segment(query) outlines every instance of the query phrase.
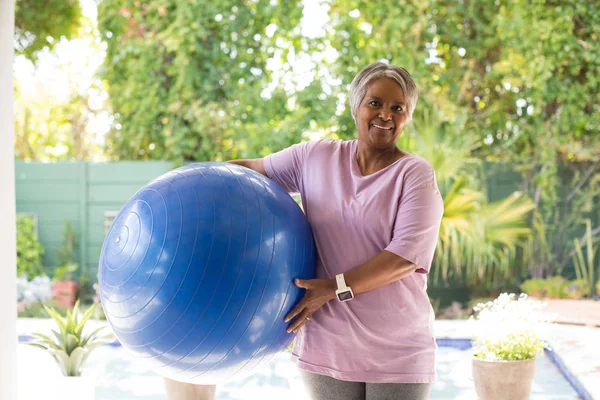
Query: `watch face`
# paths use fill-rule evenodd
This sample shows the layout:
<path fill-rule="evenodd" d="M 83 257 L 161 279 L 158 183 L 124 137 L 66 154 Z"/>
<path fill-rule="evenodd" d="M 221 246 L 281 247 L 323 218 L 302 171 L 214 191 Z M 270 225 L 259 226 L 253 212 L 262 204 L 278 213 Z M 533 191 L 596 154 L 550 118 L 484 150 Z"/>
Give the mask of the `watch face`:
<path fill-rule="evenodd" d="M 352 292 L 350 291 L 343 291 L 345 292 L 338 293 L 338 298 L 340 301 L 344 301 L 349 300 L 353 298 Z"/>

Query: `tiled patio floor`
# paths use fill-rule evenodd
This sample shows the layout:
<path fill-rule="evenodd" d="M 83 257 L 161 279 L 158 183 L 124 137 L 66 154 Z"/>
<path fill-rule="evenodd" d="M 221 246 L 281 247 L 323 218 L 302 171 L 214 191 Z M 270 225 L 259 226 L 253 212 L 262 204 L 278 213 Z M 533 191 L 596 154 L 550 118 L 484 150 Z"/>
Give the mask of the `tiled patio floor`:
<path fill-rule="evenodd" d="M 133 359 L 127 359 L 103 349 L 90 358 L 89 369 L 98 382 L 97 400 L 127 400 L 132 399 L 165 400 L 161 379 L 142 364 Z M 593 397 L 600 399 L 600 350 L 597 346 L 600 338 L 600 329 L 567 325 L 556 325 L 553 329 L 552 346 L 570 369 Z M 218 395 L 219 400 L 255 399 L 267 400 L 274 399 L 303 400 L 307 398 L 294 365 L 290 362 L 288 354 L 282 354 L 264 372 L 242 382 L 220 387 Z M 58 370 L 49 356 L 36 349 L 19 345 L 20 400 L 38 399 L 43 400 L 53 400 L 50 388 L 58 375 Z M 440 377 L 433 390 L 431 399 L 473 399 L 472 380 L 470 376 L 470 364 L 468 355 L 459 359 L 441 347 L 438 356 L 438 373 Z M 544 386 L 555 385 L 557 377 L 555 372 L 551 374 L 538 374 L 531 399 L 566 399 L 577 398 L 567 394 L 570 389 L 564 385 L 555 387 L 553 396 L 544 391 Z M 468 321 L 436 321 L 436 335 L 441 338 L 469 338 Z M 43 331 L 50 328 L 50 321 L 20 319 L 18 323 L 18 333 L 24 335 L 34 331 Z M 553 365 L 540 365 L 551 362 L 544 357 L 538 360 L 538 368 L 551 372 Z M 122 379 L 123 373 L 131 375 L 130 379 Z M 39 398 L 39 391 L 43 387 L 44 397 Z"/>

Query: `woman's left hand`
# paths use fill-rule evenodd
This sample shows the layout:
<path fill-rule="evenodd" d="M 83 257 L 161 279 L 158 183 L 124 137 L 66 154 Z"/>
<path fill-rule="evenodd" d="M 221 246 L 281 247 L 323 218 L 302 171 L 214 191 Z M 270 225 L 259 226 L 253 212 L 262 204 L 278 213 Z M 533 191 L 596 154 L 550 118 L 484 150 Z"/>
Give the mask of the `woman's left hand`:
<path fill-rule="evenodd" d="M 291 311 L 285 316 L 284 323 L 294 319 L 287 329 L 288 333 L 292 332 L 296 333 L 306 322 L 310 320 L 311 315 L 321 308 L 325 304 L 329 301 L 335 298 L 335 280 L 317 279 L 305 280 L 295 279 L 296 286 L 300 288 L 306 289 L 305 295 Z"/>

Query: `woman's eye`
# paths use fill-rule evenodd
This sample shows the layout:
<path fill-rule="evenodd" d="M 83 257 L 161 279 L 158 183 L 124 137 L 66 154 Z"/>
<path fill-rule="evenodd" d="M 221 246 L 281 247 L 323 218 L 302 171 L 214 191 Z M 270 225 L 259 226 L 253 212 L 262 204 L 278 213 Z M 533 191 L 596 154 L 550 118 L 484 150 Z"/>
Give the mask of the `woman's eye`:
<path fill-rule="evenodd" d="M 379 102 L 377 101 L 370 101 L 368 104 L 371 106 L 379 106 Z"/>
<path fill-rule="evenodd" d="M 396 106 L 395 105 L 394 110 L 398 112 L 402 112 L 403 110 L 404 109 L 400 106 Z"/>

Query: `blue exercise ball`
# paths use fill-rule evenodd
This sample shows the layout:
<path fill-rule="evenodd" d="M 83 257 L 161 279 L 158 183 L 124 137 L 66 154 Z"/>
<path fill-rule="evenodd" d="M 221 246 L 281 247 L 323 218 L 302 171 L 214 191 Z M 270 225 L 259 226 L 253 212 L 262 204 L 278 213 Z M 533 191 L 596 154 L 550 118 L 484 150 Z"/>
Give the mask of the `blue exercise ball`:
<path fill-rule="evenodd" d="M 138 191 L 119 212 L 106 236 L 100 256 L 98 277 L 101 301 L 108 321 L 122 345 L 149 363 L 158 374 L 178 381 L 202 384 L 215 384 L 249 375 L 267 363 L 278 352 L 287 348 L 292 339 L 283 318 L 303 296 L 303 291 L 294 285 L 293 278 L 314 279 L 316 251 L 311 230 L 302 211 L 289 194 L 273 181 L 249 169 L 232 164 L 207 162 L 178 168 L 157 178 Z"/>

